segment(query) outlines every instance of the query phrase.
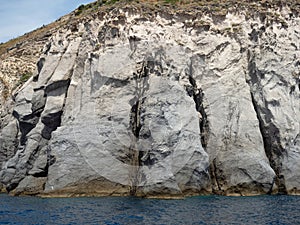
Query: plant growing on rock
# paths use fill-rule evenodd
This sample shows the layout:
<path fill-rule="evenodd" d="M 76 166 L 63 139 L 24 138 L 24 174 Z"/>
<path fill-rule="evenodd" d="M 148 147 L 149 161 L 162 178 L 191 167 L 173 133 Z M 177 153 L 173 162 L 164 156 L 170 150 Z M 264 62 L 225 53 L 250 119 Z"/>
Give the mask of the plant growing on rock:
<path fill-rule="evenodd" d="M 27 81 L 30 79 L 33 74 L 32 72 L 28 72 L 23 74 L 22 74 L 19 79 L 14 88 L 14 89 L 21 85 L 22 85 Z"/>

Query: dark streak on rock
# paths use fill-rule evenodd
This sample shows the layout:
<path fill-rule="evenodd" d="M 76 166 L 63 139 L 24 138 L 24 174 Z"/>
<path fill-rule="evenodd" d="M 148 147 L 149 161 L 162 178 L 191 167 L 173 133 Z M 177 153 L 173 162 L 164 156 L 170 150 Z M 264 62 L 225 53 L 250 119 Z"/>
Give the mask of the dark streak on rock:
<path fill-rule="evenodd" d="M 130 178 L 131 182 L 130 191 L 130 195 L 136 195 L 137 189 L 138 179 L 138 171 L 141 164 L 141 159 L 143 156 L 143 152 L 139 150 L 137 146 L 137 142 L 140 136 L 140 131 L 142 127 L 141 114 L 142 105 L 145 99 L 144 97 L 145 93 L 149 88 L 149 82 L 148 84 L 149 74 L 152 67 L 150 62 L 146 61 L 143 61 L 140 70 L 133 74 L 133 76 L 135 83 L 135 94 L 134 98 L 129 101 L 130 105 L 132 106 L 130 116 L 130 128 L 134 136 L 132 139 L 131 148 L 129 149 L 129 153 L 131 160 L 131 164 L 135 170 L 131 172 L 131 176 Z"/>
<path fill-rule="evenodd" d="M 278 187 L 278 192 L 281 194 L 286 194 L 287 192 L 285 184 L 285 180 L 282 171 L 282 159 L 285 153 L 283 146 L 281 145 L 280 136 L 280 132 L 273 122 L 273 116 L 268 106 L 270 103 L 265 100 L 261 91 L 258 91 L 263 88 L 261 84 L 261 80 L 258 76 L 257 70 L 255 62 L 255 58 L 249 50 L 248 53 L 248 71 L 250 78 L 247 82 L 250 87 L 252 103 L 257 116 L 259 122 L 259 126 L 260 130 L 263 140 L 265 152 L 269 160 L 271 166 L 276 174 L 276 183 Z M 262 107 L 257 101 L 255 95 L 259 94 L 260 101 L 262 101 L 264 105 Z M 271 104 L 276 105 L 280 104 L 275 101 L 271 102 Z M 253 89 L 256 85 L 257 89 Z"/>

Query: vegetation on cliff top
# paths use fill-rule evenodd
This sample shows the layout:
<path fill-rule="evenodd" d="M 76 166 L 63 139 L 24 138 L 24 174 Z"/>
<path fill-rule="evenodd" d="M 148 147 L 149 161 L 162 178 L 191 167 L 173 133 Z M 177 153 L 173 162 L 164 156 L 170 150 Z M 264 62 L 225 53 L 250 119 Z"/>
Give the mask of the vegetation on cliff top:
<path fill-rule="evenodd" d="M 256 10 L 261 12 L 266 11 L 270 9 L 280 9 L 285 6 L 289 7 L 294 13 L 298 13 L 300 10 L 300 0 L 284 0 L 286 1 L 280 0 L 102 0 L 98 1 L 86 5 L 82 5 L 76 10 L 76 14 L 78 15 L 85 11 L 94 10 L 101 6 L 106 6 L 123 3 L 124 4 L 136 3 L 147 4 L 155 6 L 163 6 L 170 5 L 182 7 L 191 6 L 200 6 L 207 10 L 211 12 L 217 12 L 223 9 L 227 10 L 238 6 L 240 10 Z"/>
<path fill-rule="evenodd" d="M 278 0 L 99 0 L 89 4 L 80 6 L 72 13 L 68 15 L 69 19 L 65 20 L 59 19 L 53 23 L 35 30 L 22 36 L 0 44 L 0 57 L 10 49 L 18 46 L 18 44 L 26 40 L 34 39 L 39 36 L 44 35 L 50 30 L 56 27 L 59 27 L 69 22 L 77 19 L 73 17 L 81 17 L 97 11 L 100 9 L 106 10 L 110 8 L 110 7 L 123 6 L 127 4 L 138 4 L 145 5 L 156 8 L 153 9 L 158 9 L 161 7 L 172 7 L 175 9 L 188 8 L 205 13 L 220 15 L 225 15 L 229 11 L 241 11 L 245 10 L 260 13 L 267 13 L 271 9 L 280 9 L 285 6 L 289 7 L 293 14 L 299 15 L 300 9 L 300 0 L 284 0 L 286 1 Z"/>

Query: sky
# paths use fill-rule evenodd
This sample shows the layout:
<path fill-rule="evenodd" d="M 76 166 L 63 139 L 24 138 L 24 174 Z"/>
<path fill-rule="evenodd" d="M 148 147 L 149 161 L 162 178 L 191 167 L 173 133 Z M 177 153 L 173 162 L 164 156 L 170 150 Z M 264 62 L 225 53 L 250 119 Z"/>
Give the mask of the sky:
<path fill-rule="evenodd" d="M 96 1 L 94 0 L 1 0 L 0 9 L 0 43 L 5 42 L 13 38 L 15 38 L 35 29 L 48 24 L 54 21 L 64 15 L 72 11 L 82 4 L 85 4 Z"/>

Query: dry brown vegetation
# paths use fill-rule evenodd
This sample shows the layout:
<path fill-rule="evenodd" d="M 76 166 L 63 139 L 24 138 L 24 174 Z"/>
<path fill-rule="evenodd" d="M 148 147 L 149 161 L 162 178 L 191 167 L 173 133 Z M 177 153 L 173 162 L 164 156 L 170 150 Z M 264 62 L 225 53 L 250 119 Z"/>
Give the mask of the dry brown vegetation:
<path fill-rule="evenodd" d="M 47 35 L 51 35 L 51 31 L 56 30 L 70 21 L 97 11 L 101 8 L 104 10 L 111 7 L 113 5 L 115 6 L 127 4 L 138 4 L 140 3 L 151 6 L 159 7 L 166 6 L 179 7 L 192 9 L 206 13 L 212 13 L 216 15 L 221 15 L 225 14 L 229 11 L 234 10 L 240 11 L 244 10 L 251 11 L 255 13 L 266 13 L 270 9 L 279 9 L 285 6 L 289 7 L 293 13 L 298 15 L 300 11 L 300 0 L 227 0 L 103 0 L 101 5 L 96 2 L 85 5 L 82 5 L 64 19 L 60 19 L 48 25 L 35 30 L 17 38 L 11 40 L 5 43 L 0 44 L 0 58 L 11 49 L 16 47 L 25 41 L 34 41 Z"/>

